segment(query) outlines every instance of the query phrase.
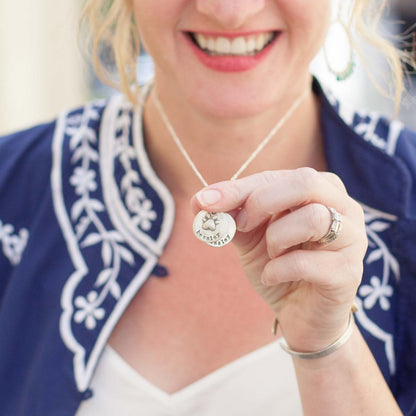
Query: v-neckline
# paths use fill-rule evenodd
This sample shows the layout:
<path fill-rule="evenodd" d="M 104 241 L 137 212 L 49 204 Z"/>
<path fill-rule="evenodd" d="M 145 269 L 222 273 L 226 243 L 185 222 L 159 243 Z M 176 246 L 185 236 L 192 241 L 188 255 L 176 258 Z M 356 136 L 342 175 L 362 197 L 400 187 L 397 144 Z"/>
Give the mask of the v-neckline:
<path fill-rule="evenodd" d="M 169 393 L 151 382 L 143 376 L 135 369 L 116 351 L 108 343 L 104 350 L 105 358 L 111 361 L 122 372 L 124 377 L 128 377 L 129 382 L 145 390 L 158 400 L 165 403 L 177 402 L 198 394 L 215 382 L 222 380 L 229 374 L 240 369 L 242 369 L 258 359 L 274 350 L 277 355 L 281 354 L 282 360 L 291 360 L 279 346 L 280 338 L 250 352 L 225 364 L 186 386 L 172 393 Z"/>

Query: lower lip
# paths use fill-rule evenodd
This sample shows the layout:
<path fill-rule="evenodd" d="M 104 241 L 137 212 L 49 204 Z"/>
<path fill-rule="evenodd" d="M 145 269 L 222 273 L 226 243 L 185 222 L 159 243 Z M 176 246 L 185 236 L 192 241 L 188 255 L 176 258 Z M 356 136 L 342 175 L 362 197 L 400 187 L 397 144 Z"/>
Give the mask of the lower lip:
<path fill-rule="evenodd" d="M 279 37 L 278 33 L 271 43 L 270 43 L 261 51 L 251 56 L 211 56 L 203 51 L 190 39 L 189 35 L 185 35 L 187 40 L 196 56 L 199 60 L 201 62 L 207 67 L 214 70 L 224 72 L 240 72 L 250 70 L 258 65 L 267 57 Z"/>

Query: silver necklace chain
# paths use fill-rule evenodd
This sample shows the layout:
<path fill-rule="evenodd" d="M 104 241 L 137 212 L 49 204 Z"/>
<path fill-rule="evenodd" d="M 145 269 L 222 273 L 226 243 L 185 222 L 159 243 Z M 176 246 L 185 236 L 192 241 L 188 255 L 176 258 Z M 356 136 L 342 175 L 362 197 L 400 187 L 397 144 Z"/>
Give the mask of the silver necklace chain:
<path fill-rule="evenodd" d="M 198 239 L 213 247 L 221 247 L 231 242 L 236 232 L 236 225 L 235 221 L 231 215 L 225 212 L 209 212 L 202 210 L 194 217 L 193 228 L 193 232 Z M 236 180 L 241 174 L 258 154 L 281 128 L 305 98 L 307 94 L 307 89 L 295 101 L 288 110 L 267 135 L 233 176 L 230 180 Z M 154 99 L 156 107 L 164 123 L 176 145 L 196 175 L 200 180 L 204 186 L 209 186 L 193 162 L 171 124 L 160 102 L 156 93 L 154 93 Z"/>
<path fill-rule="evenodd" d="M 295 101 L 281 118 L 270 131 L 248 158 L 230 179 L 231 180 L 237 179 L 241 174 L 261 151 L 281 128 L 303 101 L 307 95 L 308 90 L 305 90 Z M 205 187 L 209 185 L 205 180 L 190 157 L 176 133 L 165 112 L 155 91 L 154 93 L 154 101 L 157 109 L 162 119 L 172 138 L 180 151 L 196 175 Z"/>

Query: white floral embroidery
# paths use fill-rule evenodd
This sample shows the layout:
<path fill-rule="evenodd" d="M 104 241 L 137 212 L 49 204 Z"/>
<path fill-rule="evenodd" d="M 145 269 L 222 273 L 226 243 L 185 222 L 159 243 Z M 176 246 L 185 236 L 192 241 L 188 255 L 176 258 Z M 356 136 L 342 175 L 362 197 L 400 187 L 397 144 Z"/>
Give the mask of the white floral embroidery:
<path fill-rule="evenodd" d="M 126 204 L 130 211 L 137 214 L 133 216 L 132 220 L 135 225 L 141 228 L 145 231 L 150 230 L 151 226 L 151 222 L 157 218 L 156 213 L 152 208 L 152 202 L 146 198 L 143 191 L 139 188 L 135 188 L 129 190 L 126 195 Z"/>
<path fill-rule="evenodd" d="M 325 90 L 325 93 L 331 105 L 336 108 L 339 115 L 347 125 L 351 127 L 359 135 L 366 141 L 390 155 L 394 155 L 398 139 L 405 126 L 402 122 L 395 120 L 387 123 L 380 114 L 373 112 L 355 111 L 345 103 L 337 100 L 331 91 Z M 387 129 L 386 133 L 381 137 L 376 131 L 380 126 L 381 123 L 383 129 Z"/>
<path fill-rule="evenodd" d="M 364 300 L 363 304 L 366 309 L 372 309 L 379 300 L 381 309 L 385 310 L 385 311 L 389 310 L 391 305 L 388 297 L 391 297 L 393 294 L 393 289 L 389 284 L 383 285 L 380 279 L 376 276 L 372 276 L 370 280 L 370 285 L 364 285 L 359 289 L 359 294 Z"/>
<path fill-rule="evenodd" d="M 96 279 L 95 286 L 100 292 L 90 292 L 87 300 L 77 297 L 78 301 L 74 301 L 75 306 L 84 308 L 75 313 L 74 318 L 75 322 L 80 323 L 84 322 L 87 329 L 91 330 L 95 328 L 97 319 L 104 319 L 105 310 L 99 307 L 110 293 L 117 300 L 121 294 L 121 290 L 117 280 L 123 260 L 133 267 L 135 263 L 134 254 L 122 244 L 126 242 L 120 233 L 114 230 L 107 230 L 98 214 L 106 209 L 102 202 L 90 195 L 99 188 L 96 179 L 96 169 L 98 165 L 99 156 L 95 147 L 98 141 L 96 131 L 89 126 L 89 121 L 97 119 L 98 114 L 91 106 L 87 106 L 82 119 L 77 115 L 68 119 L 69 127 L 65 130 L 70 138 L 69 146 L 74 155 L 71 160 L 73 164 L 80 164 L 74 170 L 69 180 L 79 198 L 73 205 L 71 209 L 71 215 L 79 245 L 82 249 L 101 244 L 101 257 L 103 266 Z M 74 127 L 78 121 L 82 123 L 78 128 Z M 91 306 L 97 313 L 90 313 Z"/>
<path fill-rule="evenodd" d="M 376 147 L 391 155 L 394 154 L 398 138 L 404 127 L 403 123 L 397 120 L 385 125 L 385 128 L 388 128 L 388 133 L 385 137 L 381 137 L 375 132 L 382 118 L 379 114 L 372 112 L 368 113 L 360 113 L 361 119 L 353 128 L 356 133 L 363 137 L 364 140 L 369 142 Z"/>
<path fill-rule="evenodd" d="M 380 260 L 383 264 L 382 269 L 382 276 L 373 276 L 370 282 L 372 286 L 366 285 L 362 286 L 359 291 L 360 296 L 367 299 L 363 303 L 367 309 L 371 309 L 378 301 L 383 310 L 390 310 L 390 303 L 387 298 L 393 295 L 393 289 L 389 283 L 392 274 L 397 281 L 400 277 L 399 263 L 397 259 L 392 255 L 384 240 L 378 235 L 390 228 L 394 217 L 379 212 L 375 210 L 371 210 L 367 207 L 365 210 L 365 217 L 369 248 L 365 263 L 370 264 Z"/>
<path fill-rule="evenodd" d="M 75 191 L 78 195 L 82 195 L 89 191 L 92 192 L 97 189 L 97 185 L 95 181 L 96 171 L 88 170 L 82 167 L 77 167 L 74 172 L 70 179 L 70 184 L 76 187 Z"/>
<path fill-rule="evenodd" d="M 96 320 L 100 320 L 104 318 L 105 314 L 105 309 L 98 307 L 97 302 L 98 295 L 96 291 L 91 291 L 86 298 L 79 296 L 75 299 L 74 304 L 80 309 L 75 313 L 74 318 L 75 322 L 80 323 L 84 321 L 87 328 L 90 329 L 94 329 L 96 326 Z"/>
<path fill-rule="evenodd" d="M 400 268 L 397 259 L 393 256 L 381 235 L 384 232 L 388 230 L 397 219 L 394 215 L 388 214 L 363 205 L 368 241 L 368 251 L 364 262 L 369 266 L 380 262 L 378 269 L 382 272 L 379 276 L 373 275 L 370 279 L 370 284 L 366 284 L 361 286 L 358 292 L 357 301 L 360 307 L 357 313 L 357 318 L 361 325 L 371 334 L 376 338 L 384 342 L 386 354 L 389 363 L 390 373 L 395 374 L 395 365 L 393 335 L 382 328 L 372 321 L 368 314 L 373 309 L 378 305 L 382 311 L 387 312 L 390 310 L 391 306 L 390 298 L 393 294 L 393 290 L 392 283 L 400 279 Z"/>
<path fill-rule="evenodd" d="M 130 135 L 131 119 L 130 115 L 131 107 L 130 103 L 123 103 L 121 107 L 121 111 L 116 123 L 116 130 L 122 133 L 114 140 L 115 156 L 118 156 L 125 172 L 121 182 L 121 190 L 124 196 L 126 206 L 130 213 L 133 214 L 132 219 L 133 224 L 145 231 L 150 231 L 153 221 L 157 219 L 157 215 L 153 208 L 152 200 L 148 199 L 142 189 L 138 186 L 141 182 L 139 175 L 132 167 L 132 160 L 136 160 L 137 156 L 135 149 L 130 143 Z"/>
<path fill-rule="evenodd" d="M 132 114 L 127 112 L 124 98 L 120 95 L 112 98 L 109 103 L 96 101 L 70 114 L 62 114 L 58 121 L 53 141 L 53 162 L 51 180 L 54 209 L 74 267 L 63 288 L 61 297 L 62 313 L 60 319 L 59 330 L 64 344 L 73 355 L 74 380 L 79 391 L 85 391 L 88 387 L 99 357 L 114 327 L 137 292 L 151 274 L 170 235 L 174 216 L 174 204 L 169 192 L 151 168 L 142 142 L 141 129 L 137 128 L 143 109 L 139 108 L 134 118 L 135 139 L 140 144 L 117 149 L 117 139 L 124 134 L 132 142 L 130 125 Z M 152 202 L 154 207 L 145 201 L 151 199 L 144 194 L 147 188 L 152 190 Z M 128 190 L 134 191 L 129 198 L 130 208 L 137 209 L 137 214 L 127 207 Z M 162 217 L 153 231 L 153 222 L 156 214 Z M 138 216 L 136 228 L 132 220 L 132 216 Z M 144 231 L 148 227 L 152 228 L 151 233 Z"/>
<path fill-rule="evenodd" d="M 8 259 L 12 265 L 16 266 L 20 263 L 22 254 L 26 246 L 29 236 L 29 231 L 23 227 L 18 233 L 19 234 L 15 234 L 14 226 L 10 224 L 4 224 L 0 219 L 0 242 L 2 243 L 3 253 Z"/>

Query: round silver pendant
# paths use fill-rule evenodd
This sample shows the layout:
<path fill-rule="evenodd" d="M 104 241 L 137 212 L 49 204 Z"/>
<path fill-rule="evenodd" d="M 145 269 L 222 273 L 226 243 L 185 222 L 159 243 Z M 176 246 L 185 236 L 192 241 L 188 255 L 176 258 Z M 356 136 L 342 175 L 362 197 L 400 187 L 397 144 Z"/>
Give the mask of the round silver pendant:
<path fill-rule="evenodd" d="M 193 232 L 198 239 L 213 247 L 221 247 L 232 241 L 236 231 L 236 225 L 232 216 L 226 213 L 219 212 L 217 213 L 209 212 L 202 210 L 196 215 L 193 224 Z"/>

